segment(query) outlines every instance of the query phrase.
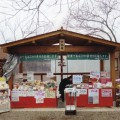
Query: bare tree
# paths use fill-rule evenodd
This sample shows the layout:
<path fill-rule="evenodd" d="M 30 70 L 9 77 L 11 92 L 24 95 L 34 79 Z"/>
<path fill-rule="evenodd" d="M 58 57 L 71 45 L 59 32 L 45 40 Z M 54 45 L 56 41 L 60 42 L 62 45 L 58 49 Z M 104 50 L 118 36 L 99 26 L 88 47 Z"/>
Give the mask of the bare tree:
<path fill-rule="evenodd" d="M 44 12 L 44 8 L 43 10 L 42 5 L 45 6 L 43 3 L 47 0 L 4 0 L 5 5 L 3 4 L 2 3 L 0 7 L 1 9 L 0 14 L 4 15 L 4 18 L 0 20 L 0 24 L 3 24 L 5 22 L 8 24 L 3 27 L 7 27 L 13 34 L 13 40 L 16 40 L 16 32 L 18 31 L 20 32 L 21 30 L 22 38 L 27 37 L 32 34 L 34 33 L 34 34 L 41 31 L 40 30 L 44 31 L 45 26 L 47 26 L 49 22 L 49 24 L 53 25 L 52 21 L 50 21 L 49 16 L 48 18 Z M 15 21 L 16 22 L 18 23 L 16 25 Z M 58 2 L 55 0 L 54 0 L 54 1 Z M 7 3 L 7 7 L 6 5 Z M 18 21 L 16 21 L 17 19 Z M 19 21 L 19 23 L 17 22 Z"/>
<path fill-rule="evenodd" d="M 119 26 L 118 28 L 120 16 L 119 7 L 119 2 L 120 0 L 4 0 L 4 4 L 1 4 L 3 0 L 1 1 L 0 2 L 0 15 L 4 15 L 4 17 L 0 19 L 0 26 L 4 21 L 5 23 L 4 27 L 12 33 L 13 35 L 12 39 L 15 40 L 19 39 L 16 34 L 18 34 L 18 31 L 21 36 L 20 38 L 23 38 L 28 37 L 32 35 L 35 35 L 46 32 L 51 30 L 51 28 L 55 28 L 54 23 L 49 17 L 50 11 L 49 13 L 50 8 L 54 8 L 54 11 L 58 14 L 65 11 L 62 11 L 63 7 L 66 5 L 69 11 L 69 14 L 67 23 L 67 27 L 70 28 L 74 28 L 75 30 L 79 30 L 89 35 L 100 37 L 104 39 L 109 39 L 109 40 L 117 42 L 116 34 L 116 30 L 119 30 Z M 3 34 L 4 32 L 1 33 L 2 37 L 5 36 L 4 39 L 7 37 Z"/>
<path fill-rule="evenodd" d="M 89 35 L 99 37 L 103 39 L 108 39 L 108 40 L 117 42 L 117 38 L 116 33 L 117 32 L 119 31 L 119 27 L 120 13 L 119 7 L 120 5 L 119 0 L 86 0 L 81 4 L 83 5 L 77 5 L 73 7 L 68 16 L 66 25 L 67 25 L 68 28 L 74 28 L 81 31 L 85 31 L 83 32 Z"/>
<path fill-rule="evenodd" d="M 20 34 L 22 39 L 23 38 L 28 37 L 32 35 L 36 35 L 42 33 L 50 31 L 51 29 L 55 29 L 55 22 L 52 21 L 52 16 L 53 18 L 55 17 L 59 14 L 66 11 L 63 11 L 63 9 L 66 5 L 67 7 L 67 9 L 70 10 L 71 6 L 75 4 L 80 2 L 82 0 L 1 0 L 0 3 L 0 16 L 2 16 L 0 20 L 0 25 L 4 23 L 6 24 L 6 23 L 8 24 L 3 26 L 9 31 L 13 34 L 12 37 L 13 40 L 19 39 L 18 37 Z M 18 33 L 19 30 L 19 35 L 15 35 Z M 52 14 L 57 14 L 53 16 Z M 15 23 L 16 22 L 18 23 Z"/>

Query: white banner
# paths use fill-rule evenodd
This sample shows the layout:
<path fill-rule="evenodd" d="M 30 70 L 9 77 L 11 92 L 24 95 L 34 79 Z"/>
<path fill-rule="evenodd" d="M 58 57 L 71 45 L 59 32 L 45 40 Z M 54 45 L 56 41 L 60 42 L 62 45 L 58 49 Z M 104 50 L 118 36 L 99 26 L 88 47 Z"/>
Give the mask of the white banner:
<path fill-rule="evenodd" d="M 81 75 L 73 75 L 73 84 L 80 84 L 83 80 L 83 76 Z"/>
<path fill-rule="evenodd" d="M 91 104 L 99 104 L 99 89 L 89 89 L 88 92 L 88 102 Z"/>
<path fill-rule="evenodd" d="M 100 96 L 105 97 L 112 97 L 112 89 L 102 89 L 101 92 L 102 95 Z"/>

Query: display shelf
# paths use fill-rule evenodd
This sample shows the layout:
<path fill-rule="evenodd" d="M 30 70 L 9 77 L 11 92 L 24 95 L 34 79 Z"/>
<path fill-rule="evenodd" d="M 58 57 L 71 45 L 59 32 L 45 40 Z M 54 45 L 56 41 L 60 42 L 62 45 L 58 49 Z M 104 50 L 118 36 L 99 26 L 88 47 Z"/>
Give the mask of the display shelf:
<path fill-rule="evenodd" d="M 3 88 L 1 89 L 0 90 L 0 113 L 10 111 L 10 107 L 11 109 L 10 104 L 10 98 L 9 97 L 10 93 L 9 90 L 10 92 L 9 88 Z"/>

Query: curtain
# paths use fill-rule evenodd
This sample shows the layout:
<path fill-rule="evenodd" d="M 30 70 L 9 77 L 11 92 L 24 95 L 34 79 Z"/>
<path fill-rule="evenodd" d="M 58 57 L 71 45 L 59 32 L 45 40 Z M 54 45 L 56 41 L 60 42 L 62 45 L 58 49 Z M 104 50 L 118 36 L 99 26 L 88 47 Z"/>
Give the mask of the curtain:
<path fill-rule="evenodd" d="M 3 77 L 7 78 L 6 79 L 7 82 L 10 78 L 14 69 L 19 62 L 19 56 L 11 54 L 10 53 L 3 67 Z"/>

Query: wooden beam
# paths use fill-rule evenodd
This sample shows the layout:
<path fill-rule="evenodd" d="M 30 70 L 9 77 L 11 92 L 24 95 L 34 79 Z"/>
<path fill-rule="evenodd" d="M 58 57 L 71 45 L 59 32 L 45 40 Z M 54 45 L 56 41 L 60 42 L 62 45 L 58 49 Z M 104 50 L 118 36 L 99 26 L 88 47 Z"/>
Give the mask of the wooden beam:
<path fill-rule="evenodd" d="M 37 41 L 32 41 L 33 44 L 37 43 L 35 42 Z"/>
<path fill-rule="evenodd" d="M 80 39 L 95 42 L 99 43 L 104 45 L 115 46 L 120 48 L 120 43 L 113 42 L 111 41 L 105 40 L 98 38 L 86 35 L 85 35 L 78 33 L 73 32 L 66 30 L 61 29 L 56 31 L 55 31 L 39 35 L 28 38 L 27 38 L 20 40 L 8 43 L 1 45 L 0 45 L 2 48 L 6 48 L 13 47 L 19 45 L 24 45 L 28 43 L 31 43 L 33 41 L 37 41 L 35 42 L 39 41 L 44 40 L 48 38 L 51 39 L 49 38 L 53 38 L 60 39 L 62 34 L 63 38 L 64 36 L 69 39 L 70 38 L 72 37 L 74 42 L 75 38 L 76 39 L 82 40 Z"/>
<path fill-rule="evenodd" d="M 89 74 L 91 73 L 87 72 L 74 72 L 76 73 L 72 72 L 74 73 L 70 72 L 68 73 L 52 73 L 55 75 L 83 75 L 86 74 L 84 75 Z M 47 75 L 47 73 L 34 73 L 34 75 Z M 27 75 L 27 73 L 23 73 L 23 75 Z"/>
<path fill-rule="evenodd" d="M 9 53 L 16 54 L 29 54 L 44 53 L 63 53 L 78 52 L 111 52 L 114 48 L 107 47 L 95 46 L 69 46 L 69 45 L 65 47 L 65 51 L 61 51 L 59 50 L 59 46 L 25 46 L 13 48 L 9 49 Z"/>
<path fill-rule="evenodd" d="M 52 32 L 51 32 L 39 35 L 27 38 L 16 41 L 15 41 L 1 45 L 2 48 L 6 48 L 15 46 L 25 44 L 33 41 L 37 41 L 40 40 L 38 41 L 48 38 L 55 36 L 53 37 L 58 36 L 63 32 L 59 31 L 54 31 Z"/>
<path fill-rule="evenodd" d="M 115 100 L 115 77 L 116 79 L 115 70 L 115 52 L 114 51 L 110 53 L 110 73 L 112 81 L 113 87 L 113 96 L 114 98 L 113 99 Z"/>
<path fill-rule="evenodd" d="M 105 44 L 111 46 L 113 46 L 120 47 L 120 43 L 114 42 L 107 40 L 105 40 L 98 38 L 86 35 L 80 34 L 81 33 L 70 32 L 72 31 L 63 30 L 63 34 L 67 35 L 65 36 L 80 38 L 78 39 L 89 40 L 90 41 L 99 43 L 105 45 Z"/>
<path fill-rule="evenodd" d="M 4 53 L 8 53 L 8 49 L 6 48 L 4 48 L 3 51 Z"/>

